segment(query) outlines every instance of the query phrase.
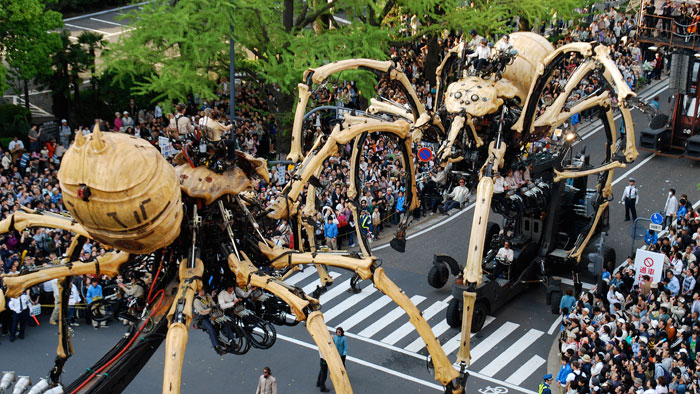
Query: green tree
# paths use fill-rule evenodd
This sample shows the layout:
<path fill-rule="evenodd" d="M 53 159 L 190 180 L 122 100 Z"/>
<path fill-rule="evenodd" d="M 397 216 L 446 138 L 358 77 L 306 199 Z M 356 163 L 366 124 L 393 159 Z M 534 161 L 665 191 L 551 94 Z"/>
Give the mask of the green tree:
<path fill-rule="evenodd" d="M 105 48 L 107 41 L 103 40 L 103 35 L 101 34 L 87 31 L 83 31 L 78 37 L 78 43 L 87 47 L 88 51 L 87 50 L 88 56 L 87 61 L 89 64 L 91 75 L 90 81 L 93 92 L 97 89 L 96 57 L 96 50 Z"/>
<path fill-rule="evenodd" d="M 50 55 L 50 65 L 54 71 L 49 75 L 39 76 L 36 80 L 38 83 L 48 88 L 52 91 L 52 97 L 53 101 L 52 110 L 55 116 L 67 118 L 76 118 L 81 111 L 80 88 L 82 80 L 79 75 L 90 67 L 90 56 L 79 43 L 72 42 L 70 38 L 69 32 L 64 30 L 59 35 L 61 46 Z"/>
<path fill-rule="evenodd" d="M 0 67 L 0 91 L 5 92 L 10 86 L 9 78 L 20 81 L 24 87 L 26 104 L 28 107 L 28 81 L 38 76 L 47 75 L 52 72 L 51 66 L 46 60 L 60 45 L 58 34 L 49 32 L 63 26 L 61 15 L 54 11 L 45 10 L 48 0 L 0 0 L 0 58 L 6 66 Z"/>
<path fill-rule="evenodd" d="M 242 72 L 248 80 L 260 84 L 281 103 L 282 111 L 291 111 L 295 88 L 306 68 L 343 58 L 360 57 L 386 59 L 389 40 L 388 27 L 359 22 L 347 25 L 338 23 L 332 16 L 342 11 L 345 18 L 355 21 L 355 17 L 370 2 L 365 0 L 318 0 L 314 1 L 288 0 L 273 3 L 266 0 L 250 0 L 242 2 L 226 0 L 180 0 L 174 4 L 163 1 L 151 2 L 128 16 L 136 29 L 124 36 L 114 47 L 107 51 L 106 66 L 120 75 L 139 74 L 145 61 L 156 65 L 156 70 L 146 82 L 137 84 L 134 90 L 136 94 L 157 93 L 157 100 L 181 100 L 191 93 L 208 98 L 214 94 L 216 77 L 228 75 L 230 23 L 235 23 L 236 70 Z"/>
<path fill-rule="evenodd" d="M 126 16 L 134 29 L 107 52 L 106 65 L 118 77 L 141 74 L 145 63 L 154 64 L 154 70 L 146 80 L 135 85 L 133 93 L 143 95 L 155 92 L 157 100 L 182 100 L 189 94 L 212 98 L 217 77 L 228 75 L 230 24 L 235 25 L 236 69 L 246 79 L 262 87 L 266 97 L 271 94 L 279 105 L 279 116 L 289 115 L 295 102 L 296 87 L 306 69 L 341 59 L 363 57 L 383 60 L 388 58 L 390 44 L 405 44 L 425 34 L 429 37 L 433 75 L 440 53 L 436 38 L 446 30 L 458 31 L 475 28 L 483 34 L 505 33 L 514 29 L 512 22 L 517 14 L 528 24 L 551 17 L 555 11 L 563 18 L 587 0 L 523 0 L 517 3 L 510 0 L 476 0 L 466 5 L 463 0 L 286 0 L 272 2 L 268 0 L 188 0 L 170 1 L 156 0 Z M 337 78 L 357 80 L 361 93 L 370 95 L 375 81 L 369 73 L 347 71 Z M 399 16 L 416 14 L 420 24 L 417 35 L 410 37 L 402 33 L 405 23 Z"/>

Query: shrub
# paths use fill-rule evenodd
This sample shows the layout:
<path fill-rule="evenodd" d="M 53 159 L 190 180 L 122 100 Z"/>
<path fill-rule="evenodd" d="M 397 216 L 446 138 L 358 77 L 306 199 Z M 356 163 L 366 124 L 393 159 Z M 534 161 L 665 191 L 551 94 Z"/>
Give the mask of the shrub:
<path fill-rule="evenodd" d="M 0 138 L 11 138 L 18 135 L 21 138 L 25 138 L 28 134 L 30 126 L 31 114 L 30 110 L 23 106 L 8 104 L 0 104 Z"/>

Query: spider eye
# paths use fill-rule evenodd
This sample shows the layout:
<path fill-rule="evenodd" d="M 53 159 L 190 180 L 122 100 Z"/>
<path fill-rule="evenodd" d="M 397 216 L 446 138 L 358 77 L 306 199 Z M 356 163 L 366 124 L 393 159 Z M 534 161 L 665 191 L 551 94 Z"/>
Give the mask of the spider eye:
<path fill-rule="evenodd" d="M 471 96 L 471 100 L 473 101 L 477 101 L 479 98 L 480 97 L 476 94 L 474 94 Z"/>
<path fill-rule="evenodd" d="M 454 95 L 455 98 L 458 99 L 462 97 L 462 93 L 460 92 L 456 92 Z"/>

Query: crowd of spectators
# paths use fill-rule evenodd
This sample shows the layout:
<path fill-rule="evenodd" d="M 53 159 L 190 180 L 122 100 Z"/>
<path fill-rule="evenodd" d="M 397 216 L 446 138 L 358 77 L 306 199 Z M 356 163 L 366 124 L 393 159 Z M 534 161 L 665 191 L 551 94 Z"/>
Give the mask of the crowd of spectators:
<path fill-rule="evenodd" d="M 700 333 L 700 247 L 700 216 L 687 199 L 681 198 L 682 209 L 667 224 L 667 229 L 646 248 L 664 255 L 663 272 L 659 273 L 642 266 L 637 273 L 632 255 L 616 270 L 605 266 L 599 285 L 575 298 L 570 288 L 560 302 L 560 310 L 563 316 L 560 347 L 561 353 L 561 365 L 556 381 L 564 393 L 628 393 L 632 394 L 689 393 L 700 393 L 700 349 L 697 344 Z M 661 280 L 653 280 L 660 274 Z"/>

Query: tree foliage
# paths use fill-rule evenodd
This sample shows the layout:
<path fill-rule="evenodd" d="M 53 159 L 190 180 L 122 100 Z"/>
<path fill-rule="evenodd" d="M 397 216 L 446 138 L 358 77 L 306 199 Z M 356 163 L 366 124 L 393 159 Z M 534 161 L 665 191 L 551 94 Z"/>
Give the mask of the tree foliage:
<path fill-rule="evenodd" d="M 8 80 L 9 76 L 22 80 L 29 80 L 41 75 L 47 75 L 52 72 L 51 66 L 46 60 L 52 52 L 60 46 L 60 39 L 58 34 L 49 32 L 63 26 L 61 15 L 54 11 L 45 10 L 48 0 L 0 0 L 0 59 L 7 63 L 7 68 L 0 66 L 0 91 L 6 91 L 9 86 Z"/>
<path fill-rule="evenodd" d="M 499 34 L 514 30 L 513 18 L 520 15 L 520 20 L 532 25 L 541 20 L 549 20 L 554 13 L 565 18 L 574 14 L 575 9 L 584 5 L 588 0 L 476 0 L 466 3 L 462 0 L 277 0 L 184 0 L 174 1 L 156 0 L 131 11 L 126 17 L 134 30 L 120 37 L 120 41 L 107 52 L 106 65 L 120 79 L 145 73 L 144 65 L 153 64 L 154 68 L 145 80 L 136 83 L 133 93 L 141 95 L 156 94 L 155 100 L 182 100 L 190 94 L 212 98 L 217 77 L 229 75 L 229 41 L 232 23 L 235 29 L 236 70 L 243 78 L 262 86 L 267 93 L 275 96 L 283 113 L 292 109 L 296 87 L 306 69 L 342 59 L 363 57 L 381 60 L 387 59 L 389 46 L 393 43 L 414 39 L 401 33 L 405 27 L 399 15 L 415 15 L 420 21 L 419 36 L 435 37 L 446 31 L 460 31 L 476 28 L 482 34 Z M 372 76 L 365 73 L 347 71 L 337 78 L 357 80 L 364 95 L 371 94 Z"/>

